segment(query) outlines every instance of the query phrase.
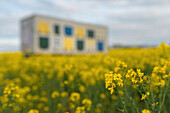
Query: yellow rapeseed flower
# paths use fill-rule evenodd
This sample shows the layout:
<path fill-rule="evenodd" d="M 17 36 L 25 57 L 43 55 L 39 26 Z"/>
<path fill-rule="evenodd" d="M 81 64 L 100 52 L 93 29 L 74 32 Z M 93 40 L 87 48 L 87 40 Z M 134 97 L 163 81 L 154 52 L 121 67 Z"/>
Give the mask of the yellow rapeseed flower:
<path fill-rule="evenodd" d="M 27 112 L 29 113 L 38 113 L 40 112 L 36 109 L 32 109 Z"/>
<path fill-rule="evenodd" d="M 60 96 L 60 93 L 57 91 L 53 91 L 51 95 L 51 99 L 52 97 L 53 99 Z"/>
<path fill-rule="evenodd" d="M 150 110 L 145 109 L 141 111 L 143 112 L 141 113 L 151 113 Z"/>
<path fill-rule="evenodd" d="M 84 99 L 83 98 L 82 103 L 88 111 L 90 111 L 92 102 L 90 99 Z"/>
<path fill-rule="evenodd" d="M 70 100 L 73 102 L 78 102 L 80 99 L 80 93 L 74 92 L 72 94 L 71 92 Z"/>

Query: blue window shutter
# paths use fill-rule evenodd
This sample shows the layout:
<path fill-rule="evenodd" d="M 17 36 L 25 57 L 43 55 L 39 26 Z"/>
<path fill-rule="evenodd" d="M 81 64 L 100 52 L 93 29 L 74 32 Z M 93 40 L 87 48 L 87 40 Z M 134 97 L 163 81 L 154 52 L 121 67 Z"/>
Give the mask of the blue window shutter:
<path fill-rule="evenodd" d="M 98 49 L 99 51 L 103 51 L 103 43 L 102 42 L 98 42 Z"/>
<path fill-rule="evenodd" d="M 70 27 L 65 27 L 65 34 L 69 36 L 72 35 L 72 28 Z"/>

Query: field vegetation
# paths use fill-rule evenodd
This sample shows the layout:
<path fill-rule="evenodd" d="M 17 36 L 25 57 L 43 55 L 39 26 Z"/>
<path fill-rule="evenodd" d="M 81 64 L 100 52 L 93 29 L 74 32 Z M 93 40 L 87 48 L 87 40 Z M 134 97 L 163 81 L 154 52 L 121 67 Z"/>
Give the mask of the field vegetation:
<path fill-rule="evenodd" d="M 104 54 L 100 53 L 96 55 L 68 55 L 70 56 L 62 55 L 33 55 L 27 58 L 20 52 L 4 53 L 0 53 L 0 112 L 3 113 L 159 113 L 170 113 L 170 92 L 169 94 L 170 89 L 169 85 L 170 79 L 170 47 L 164 43 L 155 48 L 132 48 L 110 49 L 108 54 Z"/>

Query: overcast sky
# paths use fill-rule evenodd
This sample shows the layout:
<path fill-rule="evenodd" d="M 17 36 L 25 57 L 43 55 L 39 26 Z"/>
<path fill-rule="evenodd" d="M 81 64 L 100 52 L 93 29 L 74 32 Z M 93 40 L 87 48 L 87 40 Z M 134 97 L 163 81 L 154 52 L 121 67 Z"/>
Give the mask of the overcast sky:
<path fill-rule="evenodd" d="M 166 43 L 170 44 L 170 0 L 0 0 L 0 51 L 5 50 L 15 50 L 20 48 L 20 36 L 19 23 L 21 18 L 33 14 L 40 14 L 52 16 L 54 17 L 83 22 L 99 24 L 106 25 L 109 29 L 109 45 L 116 44 L 137 45 L 142 44 L 153 45 L 157 45 L 162 42 L 166 42 Z"/>

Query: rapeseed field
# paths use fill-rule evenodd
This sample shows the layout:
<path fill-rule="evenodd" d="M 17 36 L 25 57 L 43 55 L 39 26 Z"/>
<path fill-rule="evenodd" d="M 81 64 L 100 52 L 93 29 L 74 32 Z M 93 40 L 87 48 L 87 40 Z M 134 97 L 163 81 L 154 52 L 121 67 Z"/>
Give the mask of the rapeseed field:
<path fill-rule="evenodd" d="M 70 56 L 62 55 L 33 55 L 27 58 L 20 52 L 0 53 L 0 112 L 3 113 L 170 113 L 170 107 L 169 109 L 170 99 L 169 87 L 170 77 L 170 47 L 164 43 L 155 48 L 132 48 L 110 49 L 108 54 L 104 54 L 100 53 L 96 55 L 68 55 Z"/>

